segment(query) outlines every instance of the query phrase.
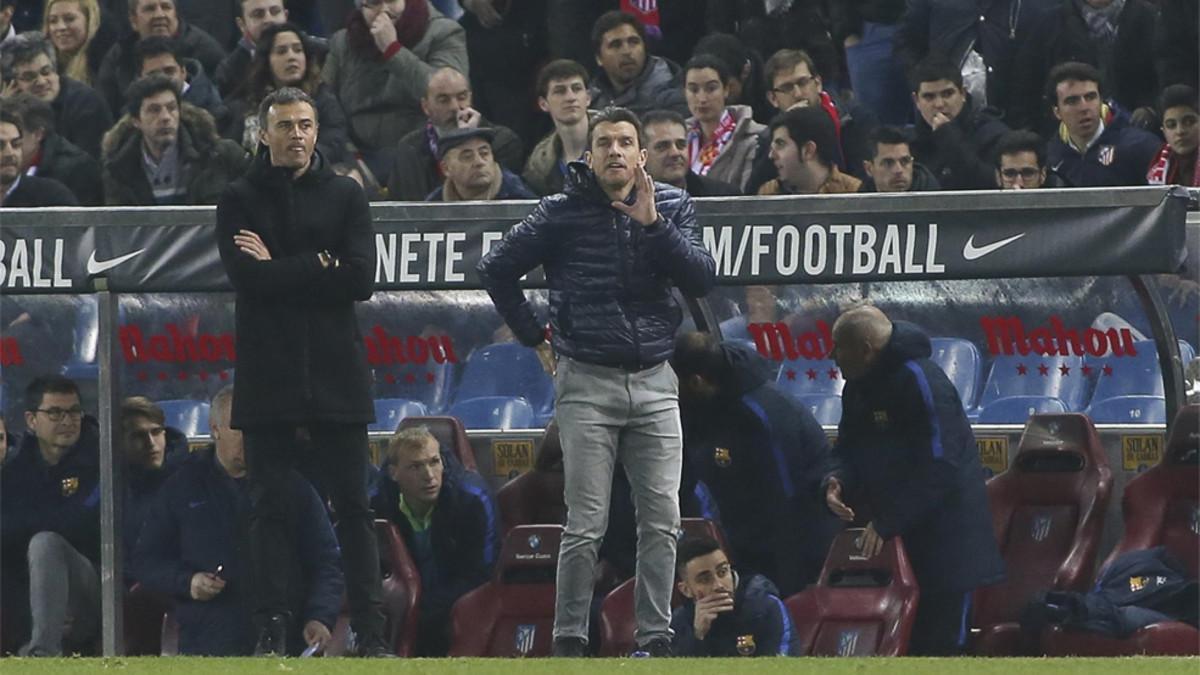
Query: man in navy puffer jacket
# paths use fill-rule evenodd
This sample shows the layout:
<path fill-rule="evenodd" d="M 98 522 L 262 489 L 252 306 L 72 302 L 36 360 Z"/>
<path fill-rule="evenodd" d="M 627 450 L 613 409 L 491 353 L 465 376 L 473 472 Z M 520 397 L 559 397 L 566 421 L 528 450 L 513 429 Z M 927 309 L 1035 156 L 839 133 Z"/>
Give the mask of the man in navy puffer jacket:
<path fill-rule="evenodd" d="M 639 647 L 655 655 L 670 654 L 670 600 L 679 516 L 678 493 L 682 463 L 682 443 L 678 404 L 678 381 L 668 362 L 682 313 L 670 293 L 673 285 L 689 296 L 703 296 L 714 284 L 715 262 L 704 248 L 689 196 L 677 187 L 654 183 L 646 172 L 641 125 L 636 115 L 623 108 L 608 108 L 593 118 L 585 163 L 571 163 L 564 193 L 547 197 L 482 260 L 477 270 L 495 305 L 519 341 L 537 351 L 544 365 L 555 375 L 556 411 L 564 453 L 565 499 L 569 511 L 558 564 L 554 654 L 579 657 L 586 653 L 593 570 L 606 525 L 614 463 L 620 460 L 630 479 L 638 517 L 638 555 L 635 609 Z M 545 343 L 545 332 L 518 284 L 522 275 L 541 265 L 550 290 L 550 326 L 553 348 Z"/>

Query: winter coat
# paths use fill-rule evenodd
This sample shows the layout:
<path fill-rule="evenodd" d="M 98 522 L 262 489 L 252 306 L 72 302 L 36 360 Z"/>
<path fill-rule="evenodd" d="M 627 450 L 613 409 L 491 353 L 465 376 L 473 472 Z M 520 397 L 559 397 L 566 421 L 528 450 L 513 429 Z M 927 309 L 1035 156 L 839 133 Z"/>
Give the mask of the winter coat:
<path fill-rule="evenodd" d="M 753 112 L 749 106 L 735 105 L 728 108 L 736 121 L 732 137 L 713 161 L 709 170 L 704 176 L 729 184 L 741 189 L 749 180 L 758 148 L 758 137 L 767 127 L 754 121 L 752 116 Z M 693 116 L 686 121 L 689 129 L 697 122 Z"/>
<path fill-rule="evenodd" d="M 1080 187 L 1115 186 L 1134 186 L 1147 184 L 1147 173 L 1152 163 L 1157 159 L 1162 143 L 1160 139 L 1149 132 L 1130 126 L 1125 116 L 1110 111 L 1105 117 L 1105 129 L 1083 155 L 1070 144 L 1064 124 L 1060 126 L 1058 135 L 1051 139 L 1047 147 L 1047 166 L 1075 186 Z"/>
<path fill-rule="evenodd" d="M 430 146 L 428 124 L 409 132 L 399 141 L 388 181 L 388 199 L 399 201 L 422 201 L 440 186 L 442 179 L 438 167 L 438 161 Z M 495 135 L 491 144 L 493 156 L 500 165 L 509 171 L 515 172 L 519 170 L 523 149 L 521 139 L 510 129 L 483 119 L 478 126 L 491 128 Z"/>
<path fill-rule="evenodd" d="M 544 198 L 525 219 L 513 227 L 476 268 L 496 307 L 520 342 L 532 348 L 543 341 L 543 327 L 520 289 L 519 280 L 527 272 L 541 265 L 547 278 L 553 348 L 559 354 L 592 364 L 638 369 L 650 367 L 667 359 L 672 354 L 675 334 L 683 315 L 671 292 L 675 285 L 687 296 L 704 296 L 714 284 L 715 264 L 701 240 L 690 197 L 680 189 L 659 183 L 654 184 L 658 221 L 647 228 L 614 209 L 589 168 L 581 162 L 571 162 L 565 192 Z M 637 197 L 635 189 L 626 200 L 631 205 Z"/>
<path fill-rule="evenodd" d="M 935 131 L 919 114 L 916 123 L 916 137 L 910 145 L 911 151 L 915 158 L 932 172 L 943 190 L 979 190 L 995 188 L 994 146 L 1009 129 L 991 109 L 973 111 L 969 95 L 958 116 Z"/>
<path fill-rule="evenodd" d="M 624 91 L 618 93 L 602 68 L 594 75 L 589 85 L 591 100 L 590 108 L 600 110 L 612 106 L 626 107 L 640 116 L 652 110 L 663 109 L 672 110 L 686 116 L 688 111 L 683 90 L 683 73 L 680 66 L 662 57 L 648 55 L 643 71 Z"/>
<path fill-rule="evenodd" d="M 538 199 L 536 195 L 526 186 L 519 176 L 493 163 L 493 169 L 498 169 L 500 174 L 500 185 L 495 196 L 488 200 L 507 200 Z M 460 198 L 452 198 L 446 193 L 450 191 L 452 195 L 454 190 L 448 190 L 449 181 L 447 180 L 428 195 L 424 201 L 435 202 L 464 201 Z"/>
<path fill-rule="evenodd" d="M 814 194 L 843 194 L 859 192 L 863 181 L 855 177 L 841 172 L 836 166 L 831 166 L 829 175 L 824 183 L 816 190 Z M 763 196 L 794 194 L 777 178 L 764 183 L 758 190 L 757 194 Z"/>
<path fill-rule="evenodd" d="M 41 146 L 41 157 L 37 165 L 36 176 L 56 180 L 68 188 L 80 206 L 103 206 L 103 187 L 100 164 L 96 159 L 56 132 L 49 132 L 43 139 Z"/>
<path fill-rule="evenodd" d="M 205 111 L 185 103 L 180 106 L 180 124 L 177 142 L 179 146 L 178 157 L 189 166 L 186 190 L 181 202 L 190 205 L 214 204 L 228 184 L 243 172 L 247 164 L 246 154 L 237 144 L 219 137 L 212 117 Z M 135 127 L 131 117 L 127 114 L 104 137 L 102 162 L 106 205 L 152 206 L 157 204 L 144 168 L 142 133 Z"/>
<path fill-rule="evenodd" d="M 914 162 L 912 180 L 910 187 L 908 191 L 912 192 L 927 191 L 936 191 L 941 189 L 940 184 L 930 171 L 920 163 Z M 857 191 L 861 193 L 873 193 L 878 192 L 874 179 L 868 176 Z"/>
<path fill-rule="evenodd" d="M 142 528 L 150 512 L 155 506 L 158 494 L 163 486 L 189 456 L 188 438 L 178 429 L 166 427 L 166 446 L 163 466 L 157 469 L 151 469 L 143 466 L 126 464 L 123 510 L 123 530 L 122 535 L 126 564 L 124 570 L 128 581 L 132 581 L 133 577 L 130 561 Z"/>
<path fill-rule="evenodd" d="M 759 574 L 738 583 L 735 590 L 733 611 L 719 615 L 712 623 L 708 633 L 702 641 L 696 638 L 694 625 L 695 615 L 695 601 L 688 600 L 673 611 L 671 624 L 674 656 L 686 657 L 789 656 L 802 656 L 801 645 L 789 612 L 780 598 L 780 593 L 771 581 Z"/>
<path fill-rule="evenodd" d="M 207 111 L 213 117 L 218 129 L 224 129 L 229 123 L 229 111 L 223 100 L 216 86 L 206 73 L 203 66 L 197 59 L 184 59 L 182 64 L 186 71 L 188 87 L 181 97 L 182 101 Z"/>
<path fill-rule="evenodd" d="M 34 176 L 22 175 L 15 189 L 4 199 L 0 207 L 7 208 L 34 208 L 56 206 L 77 206 L 78 202 L 68 188 L 59 181 L 49 178 Z"/>
<path fill-rule="evenodd" d="M 60 94 L 51 104 L 55 117 L 55 131 L 99 161 L 101 157 L 102 138 L 113 125 L 113 116 L 110 108 L 96 90 L 86 85 L 66 77 L 60 76 Z"/>
<path fill-rule="evenodd" d="M 139 75 L 135 48 L 141 37 L 136 33 L 131 31 L 115 44 L 105 56 L 100 66 L 96 87 L 112 112 L 119 115 L 124 107 L 126 90 Z M 198 27 L 187 23 L 181 17 L 175 39 L 179 45 L 181 57 L 198 60 L 206 72 L 214 72 L 225 55 L 225 51 L 213 37 Z"/>
<path fill-rule="evenodd" d="M 245 175 L 228 186 L 218 202 L 216 232 L 221 260 L 236 292 L 236 376 L 232 420 L 234 428 L 251 428 L 263 425 L 324 423 L 367 424 L 375 419 L 365 349 L 357 320 L 355 302 L 368 300 L 373 293 L 376 256 L 374 234 L 365 194 L 352 179 L 336 175 L 316 151 L 309 170 L 295 180 L 287 169 L 271 166 L 268 152 L 264 148 Z M 271 261 L 257 261 L 239 250 L 232 237 L 241 229 L 257 232 L 272 255 Z M 339 262 L 322 268 L 317 252 L 328 250 Z"/>
<path fill-rule="evenodd" d="M 847 381 L 842 394 L 843 410 L 829 475 L 841 481 L 843 500 L 868 507 L 875 529 L 885 540 L 900 535 L 922 591 L 958 593 L 1002 581 L 1005 571 L 995 539 L 978 450 L 958 393 L 939 366 L 931 361 L 930 339 L 914 325 L 895 320 L 891 338 L 873 367 L 863 377 Z M 825 480 L 819 494 L 824 500 Z"/>

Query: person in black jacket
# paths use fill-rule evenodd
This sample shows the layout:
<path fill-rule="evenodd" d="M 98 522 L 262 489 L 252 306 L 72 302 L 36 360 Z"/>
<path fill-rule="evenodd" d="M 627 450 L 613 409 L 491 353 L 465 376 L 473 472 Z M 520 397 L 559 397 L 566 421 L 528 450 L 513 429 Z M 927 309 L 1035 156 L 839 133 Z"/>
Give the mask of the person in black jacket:
<path fill-rule="evenodd" d="M 54 111 L 49 104 L 30 94 L 19 94 L 4 102 L 21 118 L 23 135 L 22 171 L 28 175 L 57 180 L 70 190 L 77 202 L 83 206 L 98 206 L 103 204 L 103 188 L 100 163 L 56 131 Z"/>
<path fill-rule="evenodd" d="M 288 22 L 288 11 L 283 0 L 237 0 L 238 14 L 234 19 L 239 32 L 239 38 L 235 46 L 222 60 L 213 74 L 213 79 L 223 97 L 230 98 L 243 86 L 249 75 L 250 66 L 263 29 L 270 25 Z"/>
<path fill-rule="evenodd" d="M 375 260 L 374 236 L 366 197 L 353 179 L 335 175 L 316 149 L 319 122 L 313 100 L 297 88 L 284 87 L 269 94 L 259 108 L 264 148 L 246 175 L 229 186 L 218 202 L 216 236 L 222 262 L 236 292 L 237 372 L 231 425 L 244 432 L 252 493 L 250 545 L 260 653 L 282 652 L 287 623 L 286 596 L 289 575 L 282 574 L 293 546 L 286 525 L 292 502 L 282 478 L 298 463 L 322 493 L 330 499 L 338 517 L 351 617 L 361 654 L 384 656 L 391 652 L 383 641 L 382 593 L 377 542 L 367 496 L 368 424 L 375 419 L 368 368 L 354 304 L 372 297 Z M 296 443 L 299 428 L 307 428 L 311 446 Z"/>
<path fill-rule="evenodd" d="M 375 502 L 376 512 L 396 525 L 420 572 L 421 584 L 420 622 L 416 644 L 419 656 L 445 656 L 450 646 L 450 613 L 455 602 L 464 594 L 488 581 L 499 551 L 498 519 L 494 500 L 481 476 L 463 468 L 451 454 L 441 452 L 437 439 L 424 426 L 401 429 L 390 439 L 379 492 Z"/>
<path fill-rule="evenodd" d="M 842 393 L 843 411 L 831 465 L 822 487 L 830 510 L 847 522 L 868 511 L 871 517 L 860 542 L 863 556 L 876 556 L 885 540 L 901 536 L 921 590 L 921 598 L 908 651 L 913 655 L 953 655 L 964 647 L 972 591 L 1003 580 L 1004 569 L 993 530 L 983 472 L 971 427 L 962 409 L 960 396 L 939 366 L 930 361 L 930 339 L 913 324 L 891 320 L 876 307 L 862 306 L 845 311 L 833 325 L 834 357 L 847 383 Z"/>
<path fill-rule="evenodd" d="M 241 541 L 251 505 L 242 435 L 229 426 L 234 389 L 229 385 L 215 395 L 210 409 L 210 429 L 215 445 L 186 456 L 147 511 L 143 531 L 130 558 L 135 578 L 147 588 L 175 599 L 175 615 L 180 627 L 179 653 L 200 656 L 246 656 L 256 647 L 251 622 L 253 579 Z M 337 544 L 325 507 L 311 485 L 295 471 L 287 468 L 279 479 L 292 496 L 294 509 L 287 514 L 293 547 L 284 552 L 284 564 L 294 580 L 289 589 L 288 604 L 297 619 L 287 626 L 287 654 L 297 655 L 305 645 L 327 645 L 341 607 L 344 584 Z"/>
<path fill-rule="evenodd" d="M 881 126 L 872 133 L 871 142 L 874 149 L 873 156 L 868 160 L 863 160 L 863 169 L 866 177 L 858 192 L 871 193 L 918 191 L 931 191 L 941 189 L 938 181 L 927 168 L 915 161 L 910 149 L 910 139 L 904 131 L 892 126 Z"/>
<path fill-rule="evenodd" d="M 77 384 L 60 376 L 44 376 L 31 381 L 25 392 L 25 421 L 29 430 L 12 460 L 7 463 L 0 477 L 0 546 L 6 609 L 25 610 L 30 618 L 31 637 L 19 650 L 21 656 L 56 656 L 87 645 L 100 631 L 99 437 L 96 419 L 83 416 Z M 5 623 L 5 645 L 10 646 L 11 634 L 24 632 Z M 68 616 L 72 617 L 69 631 L 63 626 Z"/>
<path fill-rule="evenodd" d="M 209 78 L 200 62 L 195 59 L 182 57 L 179 43 L 174 39 L 160 36 L 152 36 L 141 40 L 135 45 L 136 72 L 140 78 L 156 74 L 163 75 L 175 82 L 179 89 L 181 101 L 206 111 L 212 116 L 219 130 L 225 129 L 229 123 L 229 111 L 216 87 Z"/>
<path fill-rule="evenodd" d="M 162 486 L 188 455 L 188 439 L 180 430 L 166 427 L 163 409 L 146 397 L 134 396 L 123 400 L 119 411 L 121 438 L 127 468 L 124 480 L 125 488 L 123 508 L 124 520 L 122 536 L 126 560 L 130 560 L 143 525 Z M 132 567 L 127 565 L 124 571 L 128 581 L 132 581 Z"/>
<path fill-rule="evenodd" d="M 77 203 L 70 190 L 56 180 L 35 176 L 25 175 L 22 170 L 24 153 L 22 120 L 13 112 L 3 108 L 0 112 L 0 208 L 28 208 L 50 206 L 75 206 Z"/>
<path fill-rule="evenodd" d="M 680 379 L 680 401 L 685 433 L 685 459 L 697 478 L 709 487 L 720 510 L 733 557 L 744 572 L 762 574 L 774 581 L 785 596 L 792 595 L 817 579 L 832 539 L 842 527 L 815 496 L 829 457 L 829 440 L 809 410 L 778 389 L 766 360 L 752 350 L 719 341 L 711 334 L 692 332 L 679 336 L 671 363 Z"/>
<path fill-rule="evenodd" d="M 703 246 L 690 198 L 681 189 L 654 183 L 644 169 L 646 156 L 640 120 L 626 108 L 608 108 L 593 118 L 586 164 L 571 162 L 565 193 L 544 197 L 531 214 L 509 231 L 476 268 L 501 316 L 521 343 L 534 349 L 555 378 L 556 410 L 564 451 L 565 497 L 569 515 L 559 554 L 554 653 L 581 657 L 586 651 L 594 566 L 607 515 L 614 462 L 621 460 L 631 481 L 638 518 L 637 641 L 652 654 L 669 654 L 669 606 L 679 508 L 677 496 L 682 462 L 682 439 L 678 420 L 677 379 L 667 363 L 682 313 L 672 296 L 672 285 L 691 297 L 705 295 L 714 284 L 715 262 Z M 519 284 L 520 277 L 541 264 L 550 288 L 550 346 L 544 326 L 536 317 Z"/>

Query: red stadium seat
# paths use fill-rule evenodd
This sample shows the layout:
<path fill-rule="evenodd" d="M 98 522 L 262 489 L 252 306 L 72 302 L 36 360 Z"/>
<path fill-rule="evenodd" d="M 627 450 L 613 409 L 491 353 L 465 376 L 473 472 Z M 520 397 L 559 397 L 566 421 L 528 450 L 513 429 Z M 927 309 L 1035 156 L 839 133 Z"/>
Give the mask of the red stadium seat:
<path fill-rule="evenodd" d="M 386 641 L 392 645 L 396 654 L 407 658 L 413 654 L 418 631 L 419 607 L 421 596 L 421 585 L 419 572 L 398 531 L 392 523 L 384 519 L 377 519 L 375 523 L 383 573 L 383 591 L 384 611 L 387 618 Z"/>
<path fill-rule="evenodd" d="M 897 656 L 906 654 L 919 599 L 918 585 L 899 536 L 885 542 L 881 552 L 870 560 L 863 557 L 858 539 L 864 530 L 854 529 L 840 532 L 832 543 L 818 583 L 788 598 L 785 603 L 795 623 L 804 656 Z"/>
<path fill-rule="evenodd" d="M 468 593 L 457 601 L 452 611 L 450 657 L 504 657 L 549 656 L 551 652 L 555 601 L 555 576 L 558 554 L 563 528 L 557 525 L 523 525 L 515 528 L 506 535 L 493 580 Z"/>
<path fill-rule="evenodd" d="M 566 508 L 563 495 L 564 485 L 564 477 L 562 471 L 546 471 L 535 469 L 526 472 L 508 482 L 498 490 L 497 496 L 502 522 L 503 531 L 506 533 L 514 527 L 529 524 L 565 524 Z"/>
<path fill-rule="evenodd" d="M 979 654 L 1003 655 L 1036 650 L 1036 645 L 1022 643 L 1018 620 L 1021 611 L 1037 592 L 1048 590 L 1086 591 L 1094 567 L 1112 485 L 1112 474 L 1096 430 L 1087 416 L 1076 413 L 1035 415 L 1028 421 L 1011 468 L 987 483 L 995 533 L 1006 564 L 1007 578 L 1003 583 L 977 590 L 974 599 L 974 625 L 980 628 L 974 635 L 972 649 Z"/>
<path fill-rule="evenodd" d="M 135 584 L 124 594 L 124 622 L 125 656 L 145 656 L 161 654 L 161 628 L 164 616 L 173 606 L 173 600 L 168 596 L 147 590 L 139 584 Z"/>
<path fill-rule="evenodd" d="M 1130 481 L 1124 491 L 1122 502 L 1124 534 L 1104 565 L 1126 552 L 1164 546 L 1181 561 L 1194 578 L 1200 571 L 1200 422 L 1200 406 L 1190 405 L 1180 410 L 1171 426 L 1163 461 Z M 1147 626 L 1122 639 L 1053 627 L 1042 633 L 1043 646 L 1048 655 L 1065 656 L 1200 655 L 1200 630 L 1182 622 L 1162 622 Z"/>
<path fill-rule="evenodd" d="M 457 418 L 446 416 L 410 416 L 401 420 L 397 428 L 399 430 L 420 426 L 425 426 L 438 441 L 442 451 L 452 450 L 466 470 L 478 471 L 474 453 L 463 425 Z"/>

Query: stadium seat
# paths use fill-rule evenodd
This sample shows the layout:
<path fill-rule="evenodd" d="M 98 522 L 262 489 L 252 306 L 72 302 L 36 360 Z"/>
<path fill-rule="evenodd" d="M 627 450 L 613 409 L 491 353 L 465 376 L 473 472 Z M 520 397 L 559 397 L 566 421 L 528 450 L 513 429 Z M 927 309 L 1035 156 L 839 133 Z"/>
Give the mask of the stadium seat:
<path fill-rule="evenodd" d="M 1077 356 L 1042 356 L 1031 354 L 1026 356 L 1016 355 L 998 355 L 994 359 L 980 398 L 980 408 L 998 399 L 1011 396 L 1039 396 L 1056 398 L 1063 402 L 1068 411 L 1078 411 L 1083 409 L 1089 384 L 1082 371 L 1083 359 Z"/>
<path fill-rule="evenodd" d="M 1111 355 L 1100 357 L 1089 357 L 1086 363 L 1096 384 L 1091 398 L 1095 401 L 1102 401 L 1119 396 L 1130 395 L 1164 396 L 1164 384 L 1155 343 L 1151 340 L 1133 342 L 1137 354 Z"/>
<path fill-rule="evenodd" d="M 421 585 L 419 572 L 396 527 L 386 519 L 376 519 L 375 525 L 383 574 L 383 608 L 387 618 L 386 639 L 399 657 L 413 656 L 418 630 Z"/>
<path fill-rule="evenodd" d="M 1196 351 L 1190 343 L 1183 339 L 1178 339 L 1179 351 L 1181 362 L 1185 367 L 1192 359 L 1196 358 Z"/>
<path fill-rule="evenodd" d="M 535 469 L 526 472 L 504 484 L 497 492 L 497 500 L 499 505 L 503 530 L 506 533 L 516 526 L 530 524 L 565 524 L 566 508 L 563 497 L 564 477 L 562 471 L 544 471 Z"/>
<path fill-rule="evenodd" d="M 978 412 L 976 422 L 983 424 L 1024 424 L 1033 414 L 1050 414 L 1067 412 L 1067 407 L 1062 401 L 1056 398 L 1043 396 L 1010 396 L 994 400 L 981 408 Z"/>
<path fill-rule="evenodd" d="M 378 371 L 374 372 L 375 388 L 375 395 L 382 399 L 389 398 L 405 399 L 423 403 L 430 414 L 441 414 L 448 405 L 452 395 L 454 372 L 454 364 L 450 362 L 438 363 L 431 361 L 424 364 L 409 364 L 382 373 Z"/>
<path fill-rule="evenodd" d="M 1021 611 L 1036 593 L 1047 590 L 1086 591 L 1096 560 L 1112 486 L 1112 473 L 1095 427 L 1085 415 L 1074 413 L 1035 415 L 1028 421 L 1010 468 L 987 482 L 994 531 L 1008 572 L 1004 582 L 977 590 L 974 597 L 974 624 L 981 629 L 974 636 L 973 650 L 978 654 L 1007 655 L 1034 650 L 1036 646 L 1023 643 L 1017 621 Z"/>
<path fill-rule="evenodd" d="M 504 430 L 537 428 L 533 407 L 524 398 L 501 396 L 485 396 L 457 401 L 446 413 L 461 420 L 466 429 L 500 429 Z"/>
<path fill-rule="evenodd" d="M 493 344 L 475 349 L 467 359 L 454 396 L 455 403 L 482 397 L 520 397 L 526 401 L 539 421 L 538 427 L 543 427 L 553 413 L 554 399 L 553 381 L 543 368 L 536 352 L 520 344 L 511 342 Z"/>
<path fill-rule="evenodd" d="M 73 334 L 71 355 L 61 371 L 63 375 L 74 380 L 94 380 L 98 378 L 97 356 L 99 332 L 99 315 L 97 298 L 93 295 L 81 295 L 76 298 L 78 306 Z"/>
<path fill-rule="evenodd" d="M 376 399 L 374 403 L 375 411 L 375 422 L 368 426 L 368 430 L 372 432 L 384 432 L 391 433 L 395 431 L 402 420 L 407 417 L 414 416 L 423 417 L 429 415 L 424 403 L 407 399 Z"/>
<path fill-rule="evenodd" d="M 941 367 L 959 393 L 964 410 L 971 410 L 977 397 L 982 376 L 982 360 L 978 349 L 972 342 L 959 338 L 940 337 L 931 339 L 932 352 L 931 360 Z"/>
<path fill-rule="evenodd" d="M 1166 399 L 1160 396 L 1136 395 L 1124 395 L 1100 400 L 1094 399 L 1091 405 L 1087 408 L 1086 413 L 1095 424 L 1166 424 Z"/>
<path fill-rule="evenodd" d="M 210 406 L 209 402 L 181 399 L 158 401 L 159 407 L 163 410 L 165 418 L 165 425 L 180 431 L 190 438 L 210 434 L 209 421 Z"/>
<path fill-rule="evenodd" d="M 462 422 L 452 416 L 410 416 L 402 419 L 396 430 L 419 426 L 425 426 L 438 441 L 442 451 L 452 451 L 466 470 L 479 472 L 474 454 Z"/>
<path fill-rule="evenodd" d="M 551 654 L 555 599 L 555 577 L 562 527 L 555 525 L 524 525 L 507 532 L 493 579 L 460 598 L 454 605 L 451 618 L 451 646 L 448 654 L 453 657 L 508 657 L 547 656 Z"/>
<path fill-rule="evenodd" d="M 832 359 L 811 360 L 807 359 L 783 360 L 776 382 L 782 390 L 798 400 L 802 396 L 813 394 L 840 395 L 845 383 L 840 371 Z"/>
<path fill-rule="evenodd" d="M 1200 406 L 1191 405 L 1182 408 L 1171 425 L 1162 462 L 1137 476 L 1126 485 L 1122 500 L 1124 533 L 1104 565 L 1111 563 L 1119 554 L 1163 545 L 1182 562 L 1194 579 L 1200 572 L 1200 430 Z M 1188 624 L 1171 621 L 1151 624 L 1122 639 L 1053 627 L 1043 631 L 1042 642 L 1047 655 L 1112 656 L 1157 655 L 1200 656 L 1200 631 Z"/>
<path fill-rule="evenodd" d="M 842 411 L 841 396 L 829 394 L 804 394 L 796 397 L 797 402 L 809 409 L 818 422 L 823 425 L 836 425 L 840 422 Z"/>
<path fill-rule="evenodd" d="M 863 558 L 859 541 L 863 529 L 853 529 L 840 532 L 832 543 L 818 583 L 788 598 L 786 604 L 800 639 L 804 656 L 897 656 L 906 654 L 919 599 L 919 589 L 900 537 L 889 539 L 879 554 L 870 559 Z"/>

